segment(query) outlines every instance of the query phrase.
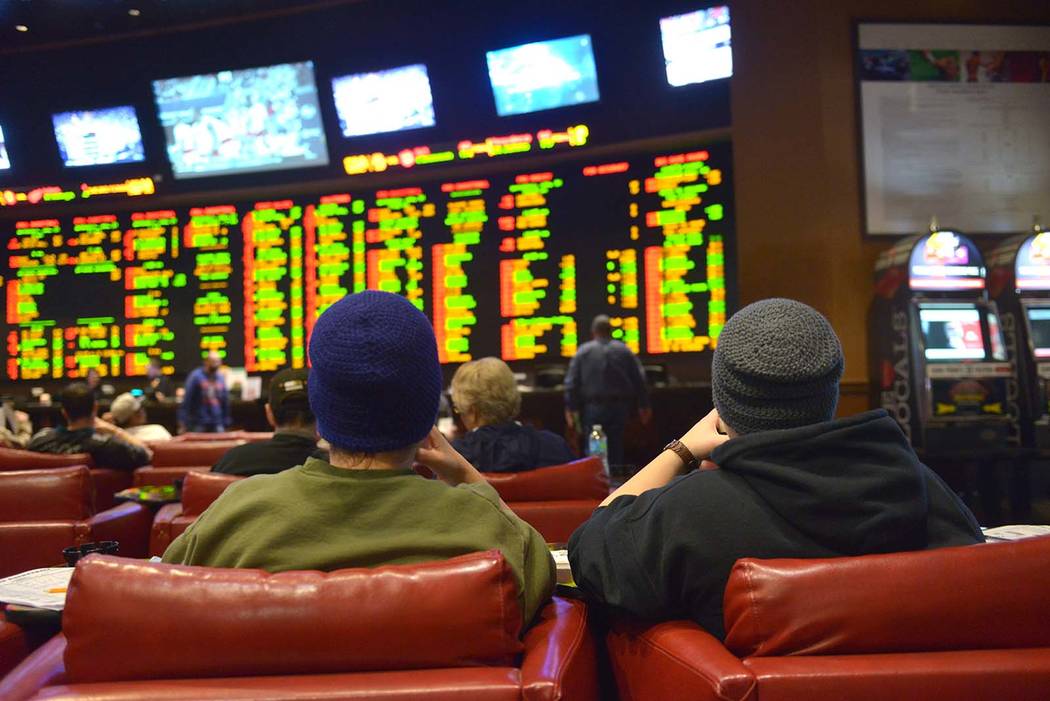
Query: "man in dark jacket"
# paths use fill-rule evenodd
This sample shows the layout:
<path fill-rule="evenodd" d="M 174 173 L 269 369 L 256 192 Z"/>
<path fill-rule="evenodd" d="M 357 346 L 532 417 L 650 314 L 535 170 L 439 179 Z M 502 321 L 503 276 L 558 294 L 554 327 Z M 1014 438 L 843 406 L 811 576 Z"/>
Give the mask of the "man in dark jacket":
<path fill-rule="evenodd" d="M 67 426 L 43 429 L 32 438 L 27 446 L 30 451 L 59 454 L 89 453 L 97 466 L 123 470 L 131 470 L 149 463 L 152 453 L 144 443 L 121 428 L 96 417 L 97 408 L 95 395 L 91 387 L 85 382 L 74 382 L 67 386 L 60 395 L 63 416 Z"/>
<path fill-rule="evenodd" d="M 921 463 L 894 420 L 882 409 L 839 420 L 833 419 L 844 362 L 840 342 L 825 318 L 808 306 L 786 299 L 769 299 L 744 308 L 725 323 L 714 354 L 712 372 L 713 411 L 609 497 L 569 539 L 569 557 L 576 584 L 593 597 L 648 620 L 690 618 L 721 639 L 724 635 L 722 600 L 730 569 L 739 558 L 830 557 L 913 550 L 983 542 L 980 528 L 968 509 L 938 476 Z"/>
<path fill-rule="evenodd" d="M 316 420 L 309 406 L 307 393 L 308 371 L 304 369 L 286 369 L 276 373 L 271 380 L 266 411 L 267 420 L 275 430 L 272 438 L 266 441 L 249 443 L 232 448 L 211 468 L 213 472 L 245 476 L 260 474 L 274 474 L 305 463 L 311 457 L 327 459 L 327 453 L 318 449 L 317 440 Z"/>

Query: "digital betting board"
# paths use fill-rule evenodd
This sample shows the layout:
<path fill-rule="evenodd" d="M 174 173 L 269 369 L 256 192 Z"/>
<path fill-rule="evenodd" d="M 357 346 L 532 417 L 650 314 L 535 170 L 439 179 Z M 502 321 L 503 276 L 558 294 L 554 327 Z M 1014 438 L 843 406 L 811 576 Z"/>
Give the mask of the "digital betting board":
<path fill-rule="evenodd" d="M 6 376 L 9 380 L 76 379 L 94 367 L 104 376 L 142 376 L 154 356 L 172 370 L 187 371 L 208 350 L 217 350 L 229 364 L 261 372 L 306 365 L 309 337 L 319 314 L 347 293 L 374 288 L 403 295 L 433 319 L 442 363 L 456 363 L 492 354 L 510 361 L 566 359 L 574 354 L 595 314 L 609 314 L 617 337 L 641 354 L 658 355 L 710 350 L 727 314 L 727 258 L 734 246 L 729 143 L 656 151 L 633 150 L 597 160 L 582 153 L 541 166 L 442 180 L 438 174 L 390 187 L 170 207 L 136 203 L 137 209 L 78 215 L 0 220 L 7 248 L 1 271 L 5 300 Z"/>

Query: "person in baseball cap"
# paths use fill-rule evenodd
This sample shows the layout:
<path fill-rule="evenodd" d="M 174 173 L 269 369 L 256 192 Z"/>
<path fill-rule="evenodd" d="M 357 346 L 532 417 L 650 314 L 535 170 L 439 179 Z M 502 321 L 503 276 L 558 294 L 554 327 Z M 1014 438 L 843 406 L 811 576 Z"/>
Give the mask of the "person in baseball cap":
<path fill-rule="evenodd" d="M 722 597 L 732 565 L 740 558 L 811 558 L 916 550 L 984 541 L 974 516 L 938 476 L 921 463 L 895 420 L 882 409 L 835 419 L 844 359 L 841 344 L 830 323 L 812 307 L 790 299 L 775 298 L 759 301 L 740 310 L 727 321 L 718 338 L 711 365 L 713 410 L 608 498 L 570 538 L 569 557 L 576 584 L 590 596 L 648 619 L 690 618 L 717 637 L 724 638 Z"/>
<path fill-rule="evenodd" d="M 276 571 L 306 569 L 332 570 L 341 568 L 430 561 L 499 548 L 514 576 L 524 623 L 529 623 L 553 590 L 555 566 L 542 536 L 505 506 L 492 486 L 434 427 L 443 383 L 433 328 L 424 314 L 405 298 L 387 292 L 365 291 L 343 297 L 318 316 L 309 340 L 310 374 L 306 389 L 319 435 L 330 444 L 330 459 L 309 458 L 305 464 L 273 475 L 258 475 L 233 485 L 183 534 L 173 542 L 163 556 L 164 562 L 225 567 L 250 567 Z M 438 479 L 425 479 L 412 469 L 417 462 L 430 469 Z"/>
<path fill-rule="evenodd" d="M 270 381 L 268 398 L 265 408 L 266 418 L 275 432 L 269 440 L 250 442 L 230 449 L 212 467 L 212 472 L 243 476 L 277 473 L 304 464 L 310 457 L 327 458 L 327 453 L 319 449 L 315 417 L 310 408 L 308 397 L 309 370 L 286 368 L 276 373 Z"/>
<path fill-rule="evenodd" d="M 110 405 L 109 417 L 115 425 L 123 429 L 136 438 L 145 442 L 169 441 L 172 437 L 169 431 L 161 424 L 149 423 L 143 397 L 127 392 L 117 396 Z"/>

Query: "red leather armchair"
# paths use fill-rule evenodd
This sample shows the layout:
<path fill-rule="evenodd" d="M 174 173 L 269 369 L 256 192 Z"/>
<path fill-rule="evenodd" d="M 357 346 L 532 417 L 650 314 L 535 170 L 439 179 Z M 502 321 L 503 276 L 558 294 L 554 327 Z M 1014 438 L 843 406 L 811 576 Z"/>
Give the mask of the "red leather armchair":
<path fill-rule="evenodd" d="M 175 480 L 183 478 L 190 472 L 207 472 L 229 449 L 246 442 L 240 439 L 231 441 L 195 441 L 175 442 L 169 441 L 153 443 L 150 447 L 153 451 L 153 457 L 150 465 L 134 470 L 134 486 L 153 485 L 157 486 L 174 484 Z"/>
<path fill-rule="evenodd" d="M 152 514 L 143 505 L 127 503 L 97 513 L 93 505 L 93 488 L 90 471 L 83 466 L 38 470 L 0 472 L 0 578 L 31 569 L 64 564 L 61 552 L 65 547 L 101 540 L 120 540 L 121 553 L 133 557 L 145 557 Z"/>
<path fill-rule="evenodd" d="M 1050 606 L 1045 605 L 1050 584 L 1050 537 L 1024 541 L 852 558 L 801 560 L 738 560 L 731 574 L 724 598 L 727 637 L 724 644 L 691 622 L 676 621 L 647 626 L 623 620 L 613 623 L 606 641 L 622 701 L 662 698 L 732 701 L 931 699 L 1046 699 L 1050 688 Z"/>
<path fill-rule="evenodd" d="M 243 478 L 238 476 L 207 472 L 191 472 L 186 475 L 182 488 L 181 503 L 166 504 L 157 512 L 152 525 L 149 548 L 150 555 L 161 556 L 173 540 L 177 537 L 207 509 L 229 485 Z"/>
<path fill-rule="evenodd" d="M 609 494 L 609 483 L 600 458 L 590 457 L 564 464 L 515 473 L 484 473 L 486 478 L 495 488 L 501 497 L 516 514 L 535 528 L 549 542 L 567 542 L 572 532 L 588 518 L 593 511 Z"/>
<path fill-rule="evenodd" d="M 0 614 L 0 677 L 6 674 L 23 660 L 29 653 L 29 645 L 25 634 L 20 627 L 5 620 L 2 614 Z"/>
<path fill-rule="evenodd" d="M 580 602 L 554 599 L 523 639 L 512 574 L 497 551 L 423 564 L 337 571 L 269 574 L 258 570 L 215 569 L 150 564 L 94 555 L 81 562 L 72 580 L 63 619 L 64 633 L 36 651 L 0 683 L 0 698 L 10 701 L 29 699 L 238 699 L 439 699 L 587 701 L 597 698 L 594 645 L 588 631 L 587 610 Z"/>
<path fill-rule="evenodd" d="M 95 507 L 101 510 L 109 508 L 116 503 L 113 494 L 132 485 L 132 475 L 129 471 L 112 469 L 102 466 L 95 466 L 92 457 L 86 453 L 60 455 L 0 447 L 0 472 L 16 470 L 42 469 L 80 465 L 85 465 L 90 468 L 95 489 Z"/>

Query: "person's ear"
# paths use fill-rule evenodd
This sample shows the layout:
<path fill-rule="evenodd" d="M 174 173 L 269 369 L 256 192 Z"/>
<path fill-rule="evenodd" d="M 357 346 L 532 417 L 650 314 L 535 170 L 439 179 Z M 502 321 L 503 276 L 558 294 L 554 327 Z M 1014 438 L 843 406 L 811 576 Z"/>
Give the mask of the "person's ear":
<path fill-rule="evenodd" d="M 276 420 L 271 406 L 268 402 L 265 406 L 265 410 L 266 418 L 269 424 L 272 428 L 276 429 L 277 425 Z"/>

